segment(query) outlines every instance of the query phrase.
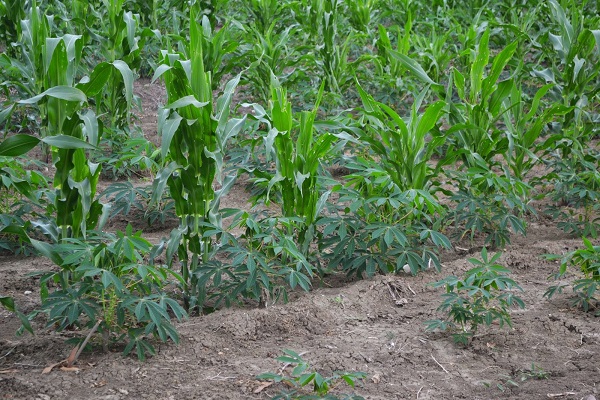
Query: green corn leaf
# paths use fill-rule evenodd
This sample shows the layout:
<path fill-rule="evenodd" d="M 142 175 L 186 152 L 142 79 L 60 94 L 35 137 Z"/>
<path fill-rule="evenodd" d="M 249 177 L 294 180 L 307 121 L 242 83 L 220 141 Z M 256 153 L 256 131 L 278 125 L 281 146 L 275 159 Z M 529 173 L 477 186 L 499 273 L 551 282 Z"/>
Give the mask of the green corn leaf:
<path fill-rule="evenodd" d="M 94 112 L 88 109 L 84 114 L 80 115 L 81 119 L 84 123 L 83 132 L 89 143 L 94 146 L 98 146 L 101 133 L 101 125 L 99 125 L 98 120 Z"/>
<path fill-rule="evenodd" d="M 170 147 L 173 137 L 177 131 L 182 120 L 183 119 L 178 113 L 174 112 L 169 119 L 165 120 L 164 122 L 159 120 L 158 132 L 162 139 L 161 144 L 161 155 L 163 160 L 166 160 Z"/>
<path fill-rule="evenodd" d="M 39 143 L 40 139 L 30 135 L 19 134 L 9 137 L 0 143 L 0 156 L 9 157 L 13 157 L 20 156 L 27 153 L 29 151 Z"/>
<path fill-rule="evenodd" d="M 481 92 L 484 72 L 489 60 L 489 40 L 490 30 L 486 29 L 481 38 L 479 43 L 474 61 L 471 68 L 470 77 L 471 82 L 470 93 L 470 100 L 472 104 L 477 103 L 477 99 Z"/>
<path fill-rule="evenodd" d="M 173 67 L 169 65 L 165 64 L 161 64 L 156 70 L 152 78 L 151 82 L 153 83 L 161 76 L 166 72 L 172 69 Z"/>
<path fill-rule="evenodd" d="M 72 136 L 64 135 L 56 135 L 40 139 L 41 141 L 52 146 L 56 147 L 60 149 L 83 149 L 96 150 L 97 147 L 81 139 Z"/>
<path fill-rule="evenodd" d="M 512 57 L 517 47 L 517 42 L 515 41 L 509 45 L 498 54 L 494 59 L 490 73 L 483 81 L 482 86 L 482 93 L 481 95 L 482 99 L 487 99 L 488 97 L 493 91 L 496 85 L 496 83 L 504 69 Z"/>
<path fill-rule="evenodd" d="M 59 253 L 55 249 L 55 247 L 50 244 L 33 239 L 30 239 L 30 242 L 35 249 L 42 255 L 52 260 L 55 264 L 60 266 L 63 265 L 63 260 Z"/>
<path fill-rule="evenodd" d="M 429 106 L 418 122 L 416 130 L 416 137 L 420 139 L 425 138 L 426 134 L 430 132 L 437 123 L 441 115 L 441 113 L 446 104 L 445 102 L 440 100 L 436 102 Z"/>
<path fill-rule="evenodd" d="M 120 60 L 115 60 L 112 64 L 120 73 L 122 77 L 124 83 L 125 93 L 126 100 L 128 105 L 127 117 L 129 120 L 129 110 L 131 106 L 133 99 L 133 89 L 134 75 L 128 65 L 124 61 Z"/>
<path fill-rule="evenodd" d="M 177 109 L 189 106 L 193 106 L 200 109 L 204 107 L 210 103 L 208 102 L 199 102 L 194 95 L 189 95 L 179 99 L 163 108 L 168 109 Z"/>
<path fill-rule="evenodd" d="M 418 62 L 407 56 L 393 50 L 389 49 L 388 51 L 391 56 L 397 60 L 406 68 L 412 72 L 417 77 L 422 81 L 430 85 L 438 90 L 444 90 L 443 86 L 433 81 Z"/>
<path fill-rule="evenodd" d="M 12 113 L 14 106 L 15 105 L 10 105 L 10 106 L 4 109 L 0 110 L 0 126 L 2 125 L 7 118 L 9 118 Z"/>
<path fill-rule="evenodd" d="M 75 86 L 83 92 L 89 97 L 93 97 L 100 93 L 106 85 L 111 76 L 114 67 L 110 63 L 102 62 L 96 66 L 89 77 L 82 78 L 80 82 Z"/>
<path fill-rule="evenodd" d="M 79 89 L 73 87 L 65 86 L 56 86 L 49 89 L 38 95 L 28 99 L 22 100 L 17 103 L 22 104 L 34 104 L 38 102 L 47 96 L 48 97 L 74 102 L 87 102 L 87 97 L 84 92 Z"/>

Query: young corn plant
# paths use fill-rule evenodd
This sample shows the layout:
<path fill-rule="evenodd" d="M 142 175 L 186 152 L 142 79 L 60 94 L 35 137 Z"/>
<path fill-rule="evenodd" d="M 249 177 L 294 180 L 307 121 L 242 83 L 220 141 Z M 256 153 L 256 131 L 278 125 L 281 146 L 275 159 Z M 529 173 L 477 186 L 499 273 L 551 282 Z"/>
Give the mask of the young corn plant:
<path fill-rule="evenodd" d="M 490 54 L 489 40 L 490 30 L 486 29 L 482 35 L 475 51 L 471 52 L 471 59 L 468 83 L 465 77 L 458 69 L 454 68 L 446 95 L 446 99 L 451 127 L 447 132 L 450 152 L 446 156 L 449 162 L 460 159 L 468 166 L 474 165 L 476 155 L 490 162 L 495 154 L 503 154 L 508 142 L 496 125 L 505 112 L 504 100 L 510 95 L 514 82 L 511 78 L 498 82 L 506 66 L 511 59 L 516 49 L 517 43 L 513 42 L 495 56 L 487 76 L 485 72 L 489 62 Z M 443 87 L 433 82 L 421 65 L 405 56 L 399 55 L 400 59 L 407 68 L 425 83 L 429 84 L 441 94 Z M 454 85 L 461 102 L 457 103 L 452 100 L 452 87 Z"/>
<path fill-rule="evenodd" d="M 116 68 L 113 64 L 103 63 L 95 68 L 90 77 L 74 85 L 74 61 L 78 46 L 73 44 L 80 37 L 67 35 L 61 38 L 49 38 L 46 42 L 46 48 L 52 48 L 51 58 L 45 60 L 46 79 L 49 89 L 31 98 L 19 101 L 16 105 L 29 105 L 45 102 L 47 109 L 47 135 L 41 138 L 42 142 L 50 146 L 54 165 L 56 171 L 53 182 L 55 192 L 50 198 L 55 207 L 48 210 L 55 213 L 55 228 L 49 228 L 44 230 L 56 242 L 72 237 L 85 237 L 87 230 L 98 226 L 106 209 L 96 198 L 96 187 L 102 167 L 88 159 L 86 150 L 96 150 L 102 133 L 102 125 L 98 123 L 96 116 L 91 110 L 84 110 L 82 106 L 86 103 L 88 98 L 100 92 L 107 80 L 111 68 Z M 30 135 L 17 138 L 22 146 L 34 145 L 41 140 Z"/>
<path fill-rule="evenodd" d="M 507 130 L 508 150 L 504 154 L 505 159 L 513 175 L 519 180 L 523 180 L 528 172 L 540 161 L 536 154 L 545 150 L 545 144 L 539 145 L 535 143 L 545 131 L 545 127 L 556 117 L 563 115 L 570 111 L 569 107 L 556 103 L 545 109 L 541 109 L 543 99 L 552 88 L 554 84 L 547 84 L 538 90 L 531 101 L 526 101 L 525 94 L 523 88 L 513 85 L 510 96 L 504 101 L 509 105 L 504 113 L 503 120 Z"/>
<path fill-rule="evenodd" d="M 248 44 L 242 46 L 242 58 L 248 59 L 252 62 L 244 75 L 244 83 L 250 84 L 257 98 L 266 103 L 271 99 L 271 74 L 275 75 L 279 81 L 284 86 L 296 79 L 302 73 L 296 68 L 302 60 L 310 57 L 300 55 L 297 47 L 290 44 L 299 29 L 297 25 L 291 25 L 281 31 L 276 31 L 276 25 L 274 21 L 264 33 L 252 27 L 246 30 L 247 35 L 250 39 Z"/>
<path fill-rule="evenodd" d="M 405 120 L 392 109 L 385 104 L 377 102 L 357 84 L 358 89 L 363 105 L 363 119 L 358 123 L 365 128 L 359 139 L 375 154 L 378 159 L 377 163 L 388 173 L 391 179 L 402 191 L 414 189 L 419 190 L 428 189 L 431 185 L 433 178 L 439 175 L 439 171 L 430 167 L 428 163 L 438 147 L 443 145 L 445 139 L 443 135 L 435 133 L 445 105 L 445 101 L 438 101 L 428 106 L 423 113 L 419 114 L 428 90 L 424 90 L 416 97 L 411 109 L 410 117 Z"/>
<path fill-rule="evenodd" d="M 266 197 L 267 203 L 270 199 L 272 190 L 277 189 L 277 194 L 281 196 L 282 215 L 287 218 L 297 217 L 301 219 L 297 234 L 297 242 L 303 250 L 303 254 L 307 255 L 309 245 L 312 239 L 310 232 L 314 232 L 314 225 L 324 205 L 328 192 L 321 194 L 318 173 L 320 160 L 331 152 L 337 139 L 333 134 L 325 133 L 315 137 L 315 120 L 324 89 L 322 84 L 313 110 L 300 112 L 299 125 L 295 125 L 291 105 L 287 98 L 287 93 L 276 77 L 272 76 L 270 111 L 269 116 L 259 107 L 254 106 L 259 112 L 256 117 L 266 123 L 269 128 L 265 141 L 268 162 L 273 156 L 276 164 L 274 176 L 266 171 L 255 170 L 257 184 L 267 186 Z"/>
<path fill-rule="evenodd" d="M 474 336 L 481 325 L 491 326 L 493 322 L 497 321 L 500 327 L 505 325 L 512 326 L 510 312 L 510 308 L 514 306 L 525 308 L 525 303 L 511 292 L 515 289 L 522 291 L 521 287 L 512 279 L 508 277 L 509 270 L 496 262 L 501 256 L 501 252 L 489 257 L 485 246 L 481 253 L 481 260 L 472 257 L 468 261 L 476 267 L 466 272 L 463 280 L 453 275 L 432 284 L 433 287 L 444 287 L 447 292 L 443 295 L 444 299 L 438 310 L 447 313 L 449 320 L 431 320 L 426 322 L 428 331 L 438 329 L 442 331 L 451 330 L 454 342 L 468 345 L 469 339 Z"/>
<path fill-rule="evenodd" d="M 203 53 L 204 36 L 201 25 L 192 23 L 190 27 L 189 59 L 184 59 L 182 55 L 163 52 L 162 64 L 156 71 L 154 80 L 163 75 L 169 102 L 159 114 L 159 130 L 162 137 L 161 151 L 163 160 L 171 160 L 154 180 L 153 204 L 162 199 L 162 193 L 167 185 L 175 202 L 175 211 L 180 220 L 180 227 L 171 233 L 168 255 L 177 254 L 181 265 L 184 299 L 188 309 L 198 307 L 198 276 L 194 273 L 203 264 L 208 262 L 211 254 L 212 242 L 210 235 L 206 235 L 207 226 L 221 224 L 217 214 L 220 198 L 233 183 L 232 177 L 223 181 L 221 174 L 226 143 L 242 129 L 245 119 L 229 119 L 230 106 L 235 88 L 241 79 L 239 74 L 226 84 L 223 95 L 213 104 L 211 76 L 205 69 Z M 190 10 L 190 20 L 195 21 L 199 11 L 195 7 Z M 214 189 L 215 179 L 223 187 L 219 190 Z"/>
<path fill-rule="evenodd" d="M 547 4 L 550 12 L 551 20 L 559 31 L 558 34 L 548 32 L 547 39 L 548 43 L 543 48 L 551 66 L 545 69 L 534 70 L 534 74 L 547 82 L 555 84 L 550 92 L 554 101 L 571 109 L 564 116 L 561 127 L 570 135 L 585 136 L 595 131 L 593 119 L 593 99 L 600 90 L 600 84 L 598 78 L 600 71 L 600 30 L 585 28 L 587 18 L 582 7 L 572 4 L 569 10 L 565 10 L 557 0 L 549 0 Z"/>
<path fill-rule="evenodd" d="M 372 16 L 376 11 L 376 0 L 345 0 L 345 4 L 347 8 L 348 15 L 348 19 L 351 25 L 356 31 L 368 34 L 370 30 L 370 25 Z"/>
<path fill-rule="evenodd" d="M 13 56 L 15 51 L 11 49 L 11 43 L 17 43 L 21 34 L 20 27 L 20 23 L 25 17 L 27 0 L 2 0 L 0 3 L 0 43 L 4 45 L 10 55 Z"/>

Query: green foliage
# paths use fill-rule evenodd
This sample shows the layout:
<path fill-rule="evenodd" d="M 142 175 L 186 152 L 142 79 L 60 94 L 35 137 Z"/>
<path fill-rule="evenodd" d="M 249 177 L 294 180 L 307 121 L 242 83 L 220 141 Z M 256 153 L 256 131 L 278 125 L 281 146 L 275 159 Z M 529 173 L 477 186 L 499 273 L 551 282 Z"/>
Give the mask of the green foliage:
<path fill-rule="evenodd" d="M 206 223 L 219 225 L 218 216 L 219 198 L 226 192 L 233 182 L 229 177 L 224 184 L 221 175 L 226 142 L 242 129 L 245 119 L 229 119 L 230 106 L 234 91 L 240 79 L 239 74 L 228 82 L 222 95 L 213 106 L 213 99 L 210 73 L 205 69 L 203 53 L 205 38 L 201 25 L 191 24 L 190 29 L 191 40 L 188 51 L 191 59 L 185 60 L 182 54 L 171 54 L 164 52 L 161 66 L 157 69 L 154 79 L 164 75 L 169 104 L 163 108 L 159 117 L 159 131 L 162 136 L 161 152 L 163 160 L 170 161 L 157 176 L 154 182 L 153 204 L 160 200 L 167 184 L 175 203 L 175 211 L 181 222 L 180 228 L 170 236 L 179 248 L 177 254 L 181 263 L 186 305 L 192 308 L 197 307 L 197 277 L 194 272 L 200 264 L 208 262 L 211 251 L 211 238 L 204 235 Z M 191 8 L 190 20 L 195 21 L 198 12 L 196 8 Z M 224 186 L 217 192 L 213 186 L 215 179 Z"/>
<path fill-rule="evenodd" d="M 583 238 L 584 247 L 570 252 L 564 255 L 549 254 L 545 257 L 550 260 L 560 260 L 560 265 L 559 272 L 551 277 L 558 279 L 564 277 L 569 267 L 579 270 L 583 276 L 574 280 L 572 288 L 576 296 L 572 303 L 575 306 L 581 307 L 585 311 L 598 309 L 599 301 L 596 293 L 600 286 L 600 246 L 595 246 L 588 238 Z M 561 293 L 565 285 L 553 285 L 547 290 L 544 296 L 550 298 L 556 293 Z M 596 311 L 596 315 L 600 315 L 600 311 Z"/>
<path fill-rule="evenodd" d="M 514 80 L 508 79 L 498 82 L 500 76 L 516 50 L 516 43 L 512 43 L 494 57 L 489 73 L 485 77 L 490 55 L 489 40 L 490 31 L 486 30 L 483 34 L 475 52 L 472 53 L 468 79 L 457 69 L 453 69 L 453 81 L 456 91 L 462 102 L 450 104 L 449 120 L 452 126 L 446 133 L 452 137 L 454 153 L 450 153 L 449 157 L 461 159 L 469 166 L 475 165 L 473 158 L 477 155 L 489 162 L 495 154 L 502 154 L 507 145 L 506 140 L 496 126 L 496 122 L 501 118 L 506 108 L 504 101 L 510 93 L 514 84 Z"/>
<path fill-rule="evenodd" d="M 442 269 L 438 254 L 439 249 L 451 247 L 450 241 L 441 231 L 441 216 L 446 212 L 438 201 L 426 191 L 422 190 L 401 191 L 383 170 L 369 169 L 350 175 L 351 183 L 359 182 L 363 193 L 351 188 L 336 187 L 334 191 L 339 191 L 339 207 L 332 209 L 332 216 L 323 218 L 317 224 L 323 226 L 319 247 L 331 270 L 341 266 L 347 274 L 359 277 L 369 277 L 377 273 L 410 272 L 414 274 L 432 267 L 438 270 Z M 359 165 L 355 166 L 348 164 L 352 168 L 363 168 Z"/>
<path fill-rule="evenodd" d="M 380 164 L 389 175 L 394 184 L 401 190 L 421 189 L 428 189 L 431 184 L 431 180 L 439 174 L 439 169 L 433 170 L 428 163 L 435 150 L 444 143 L 445 137 L 435 132 L 445 104 L 442 100 L 428 106 L 423 113 L 419 113 L 427 90 L 421 92 L 416 98 L 411 108 L 411 114 L 406 120 L 401 117 L 392 109 L 384 104 L 377 102 L 358 85 L 358 89 L 363 103 L 363 119 L 359 121 L 360 126 L 366 127 L 360 138 L 375 156 L 377 161 L 373 157 L 373 164 Z"/>
<path fill-rule="evenodd" d="M 453 180 L 458 183 L 458 191 L 451 196 L 451 200 L 456 203 L 449 215 L 450 221 L 454 226 L 454 230 L 459 240 L 468 235 L 472 243 L 477 235 L 485 235 L 485 245 L 490 245 L 495 248 L 503 248 L 505 244 L 510 243 L 510 231 L 526 235 L 526 222 L 524 218 L 526 214 L 535 214 L 535 210 L 529 203 L 529 194 L 531 187 L 527 184 L 511 176 L 505 168 L 503 175 L 489 168 L 483 160 L 474 158 L 478 165 L 463 172 L 457 172 L 452 175 Z"/>
<path fill-rule="evenodd" d="M 286 303 L 288 299 L 288 289 L 294 290 L 298 287 L 306 291 L 310 290 L 314 276 L 314 266 L 305 255 L 293 236 L 289 234 L 303 226 L 303 218 L 268 217 L 237 210 L 229 210 L 226 215 L 231 215 L 233 219 L 230 228 L 240 228 L 244 232 L 237 238 L 215 227 L 208 227 L 206 235 L 220 237 L 221 246 L 220 250 L 221 256 L 227 258 L 226 264 L 212 259 L 197 269 L 199 302 L 210 301 L 217 306 L 223 303 L 229 305 L 239 300 L 239 297 L 255 300 L 262 307 L 274 304 L 281 299 Z"/>
<path fill-rule="evenodd" d="M 600 71 L 600 29 L 591 30 L 585 27 L 585 21 L 587 17 L 582 7 L 577 7 L 573 2 L 567 11 L 557 0 L 549 0 L 548 7 L 555 34 L 548 32 L 544 48 L 548 60 L 552 65 L 544 69 L 539 68 L 534 71 L 535 75 L 549 83 L 555 84 L 551 91 L 555 102 L 571 108 L 562 121 L 563 129 L 568 130 L 572 129 L 575 134 L 589 134 L 593 127 L 590 100 L 594 98 L 600 89 L 600 82 L 597 78 Z"/>
<path fill-rule="evenodd" d="M 542 182 L 547 182 L 553 189 L 548 196 L 556 203 L 547 209 L 548 213 L 558 220 L 558 227 L 567 232 L 580 236 L 598 237 L 600 229 L 600 218 L 596 215 L 600 207 L 600 153 L 596 148 L 587 146 L 582 141 L 568 137 L 560 138 L 555 136 L 549 139 L 548 156 L 545 163 L 553 170 L 542 178 Z M 569 157 L 562 157 L 565 152 L 569 153 Z M 553 138 L 559 140 L 554 142 Z"/>
<path fill-rule="evenodd" d="M 284 350 L 284 355 L 277 358 L 278 361 L 294 367 L 291 373 L 287 376 L 282 374 L 268 373 L 264 373 L 257 376 L 257 379 L 264 380 L 271 380 L 277 383 L 284 382 L 293 389 L 275 396 L 272 400 L 290 400 L 294 399 L 299 400 L 317 399 L 340 400 L 357 400 L 364 399 L 360 396 L 354 395 L 343 395 L 340 397 L 328 394 L 338 383 L 338 381 L 343 381 L 354 389 L 356 384 L 365 378 L 367 374 L 360 372 L 334 372 L 333 376 L 326 378 L 316 371 L 311 371 L 310 365 L 306 361 L 302 359 L 301 355 L 291 350 Z M 313 388 L 307 394 L 305 388 L 306 386 Z"/>
<path fill-rule="evenodd" d="M 264 33 L 254 28 L 246 30 L 247 36 L 251 39 L 240 49 L 244 52 L 240 57 L 251 61 L 242 81 L 249 83 L 258 99 L 267 103 L 271 97 L 271 76 L 275 75 L 282 86 L 298 78 L 301 74 L 299 64 L 303 58 L 307 60 L 308 56 L 301 56 L 298 48 L 290 44 L 299 29 L 297 25 L 291 25 L 282 31 L 276 29 L 277 25 L 274 21 Z"/>
<path fill-rule="evenodd" d="M 463 280 L 455 276 L 450 276 L 433 284 L 434 287 L 443 287 L 447 290 L 443 296 L 444 300 L 438 309 L 448 315 L 449 320 L 431 320 L 426 322 L 428 331 L 438 329 L 444 331 L 449 330 L 454 332 L 452 336 L 455 342 L 467 345 L 470 338 L 475 335 L 479 326 L 483 324 L 489 326 L 497 320 L 501 328 L 504 324 L 511 326 L 510 308 L 514 305 L 524 309 L 524 302 L 510 291 L 514 289 L 522 290 L 520 286 L 508 276 L 509 270 L 497 263 L 502 253 L 497 253 L 489 259 L 485 246 L 481 253 L 482 261 L 472 257 L 468 261 L 476 267 L 466 272 Z"/>
<path fill-rule="evenodd" d="M 89 232 L 86 240 L 76 238 L 65 240 L 57 245 L 31 240 L 35 248 L 43 255 L 51 259 L 60 267 L 59 271 L 43 272 L 41 280 L 42 307 L 31 316 L 44 311 L 48 316 L 47 326 L 56 326 L 59 331 L 74 326 L 91 328 L 99 320 L 105 349 L 111 343 L 126 342 L 125 356 L 134 350 L 139 358 L 143 360 L 147 354 L 154 354 L 154 348 L 148 338 L 153 337 L 165 341 L 170 339 L 177 343 L 180 338 L 171 322 L 172 316 L 179 320 L 186 317 L 186 313 L 177 302 L 166 295 L 162 289 L 172 276 L 181 279 L 165 266 L 148 264 L 146 260 L 152 249 L 152 245 L 141 237 L 141 232 L 134 232 L 129 225 L 126 231 L 112 234 Z M 53 285 L 59 285 L 52 291 Z"/>

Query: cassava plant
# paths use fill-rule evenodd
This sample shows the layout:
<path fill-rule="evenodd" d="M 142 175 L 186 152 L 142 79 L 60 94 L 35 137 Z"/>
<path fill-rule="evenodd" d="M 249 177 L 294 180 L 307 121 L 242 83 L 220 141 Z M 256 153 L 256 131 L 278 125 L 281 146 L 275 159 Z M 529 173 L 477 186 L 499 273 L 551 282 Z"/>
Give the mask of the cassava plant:
<path fill-rule="evenodd" d="M 588 239 L 584 237 L 583 240 L 584 247 L 570 252 L 564 255 L 549 254 L 544 257 L 550 260 L 559 260 L 560 266 L 558 273 L 552 276 L 555 280 L 565 276 L 569 268 L 573 268 L 580 271 L 583 276 L 579 276 L 573 281 L 572 286 L 573 291 L 576 295 L 572 302 L 574 306 L 581 307 L 584 311 L 595 310 L 596 315 L 600 315 L 600 311 L 598 311 L 599 301 L 597 293 L 600 288 L 600 246 L 594 244 Z M 549 287 L 544 296 L 550 298 L 555 294 L 563 291 L 565 285 L 560 284 Z"/>
<path fill-rule="evenodd" d="M 309 399 L 350 400 L 363 400 L 363 397 L 356 395 L 344 395 L 340 397 L 329 394 L 332 389 L 337 386 L 339 382 L 343 381 L 352 388 L 367 376 L 361 372 L 345 372 L 337 371 L 330 377 L 324 377 L 318 372 L 311 369 L 309 364 L 303 359 L 301 355 L 291 350 L 283 350 L 284 355 L 277 358 L 278 361 L 292 365 L 293 369 L 289 375 L 278 373 L 264 373 L 257 376 L 257 379 L 264 380 L 269 380 L 277 383 L 284 382 L 292 389 L 273 397 L 274 400 Z"/>
<path fill-rule="evenodd" d="M 153 249 L 153 245 L 141 237 L 141 232 L 134 232 L 129 225 L 125 231 L 114 234 L 90 232 L 86 239 L 70 239 L 58 244 L 49 244 L 31 239 L 32 243 L 41 254 L 48 257 L 61 267 L 60 271 L 49 271 L 41 274 L 41 308 L 28 317 L 33 318 L 39 311 L 48 314 L 47 326 L 55 326 L 59 331 L 75 326 L 98 330 L 102 335 L 102 344 L 105 351 L 114 343 L 126 342 L 123 353 L 127 355 L 134 350 L 140 360 L 144 360 L 147 354 L 155 355 L 155 350 L 149 339 L 153 337 L 165 342 L 170 339 L 177 343 L 180 337 L 172 323 L 172 314 L 178 321 L 186 317 L 186 313 L 176 301 L 168 297 L 162 290 L 172 276 L 181 279 L 166 266 L 149 264 L 147 260 Z M 51 290 L 51 282 L 58 284 L 58 288 Z"/>
<path fill-rule="evenodd" d="M 512 327 L 510 309 L 513 305 L 524 309 L 524 302 L 512 293 L 513 289 L 522 290 L 520 286 L 512 279 L 508 277 L 509 270 L 497 262 L 501 256 L 501 252 L 489 257 L 485 246 L 481 252 L 481 260 L 470 257 L 469 262 L 476 267 L 467 271 L 462 279 L 452 275 L 431 285 L 435 287 L 445 287 L 444 302 L 437 309 L 447 314 L 450 320 L 431 320 L 426 322 L 428 330 L 439 329 L 443 331 L 450 330 L 455 342 L 467 345 L 470 339 L 477 333 L 479 326 L 483 325 L 490 326 L 496 320 L 501 328 L 505 324 Z"/>

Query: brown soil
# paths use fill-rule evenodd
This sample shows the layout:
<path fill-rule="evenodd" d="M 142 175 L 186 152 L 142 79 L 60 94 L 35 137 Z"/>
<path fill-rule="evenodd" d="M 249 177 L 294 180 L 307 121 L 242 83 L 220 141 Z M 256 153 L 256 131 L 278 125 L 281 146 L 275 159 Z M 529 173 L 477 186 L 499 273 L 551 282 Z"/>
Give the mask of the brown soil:
<path fill-rule="evenodd" d="M 85 336 L 87 332 L 52 332 L 37 324 L 36 335 L 14 336 L 20 322 L 10 313 L 0 308 L 0 399 L 268 399 L 285 389 L 283 385 L 265 386 L 255 378 L 259 373 L 279 371 L 283 365 L 275 360 L 285 348 L 296 351 L 325 377 L 337 370 L 366 372 L 368 378 L 354 392 L 368 399 L 543 399 L 592 399 L 599 396 L 600 372 L 598 357 L 600 350 L 600 323 L 593 315 L 569 307 L 568 293 L 549 300 L 542 297 L 549 284 L 546 278 L 557 270 L 557 264 L 542 259 L 544 253 L 562 253 L 578 247 L 580 243 L 554 228 L 554 221 L 542 219 L 530 223 L 528 237 L 513 237 L 513 243 L 506 248 L 500 262 L 513 270 L 512 276 L 524 289 L 525 309 L 512 312 L 514 329 L 495 326 L 480 330 L 467 348 L 454 344 L 448 334 L 425 332 L 424 321 L 442 316 L 435 312 L 441 301 L 442 290 L 432 288 L 429 284 L 449 274 L 461 274 L 469 268 L 468 254 L 449 253 L 443 256 L 444 273 L 425 272 L 418 275 L 379 276 L 364 281 L 350 281 L 341 276 L 332 276 L 309 293 L 297 293 L 291 303 L 273 305 L 263 309 L 249 308 L 224 309 L 205 316 L 194 317 L 177 325 L 181 336 L 181 345 L 163 344 L 157 346 L 158 354 L 145 362 L 122 357 L 119 351 L 103 353 L 98 349 L 81 355 L 76 371 L 55 370 L 48 374 L 41 374 L 44 368 L 67 357 L 72 347 L 66 339 Z M 51 268 L 51 263 L 45 258 L 0 257 L 0 293 L 13 296 L 21 310 L 30 311 L 39 305 L 38 280 L 27 275 L 34 271 Z M 161 95 L 160 87 L 144 82 L 137 87 L 146 107 L 155 107 Z M 242 207 L 247 196 L 240 184 L 223 207 Z M 155 112 L 144 111 L 140 124 L 149 136 L 155 135 Z M 152 229 L 148 236 L 156 240 L 169 232 Z M 545 378 L 531 373 L 532 363 L 545 372 Z M 352 393 L 350 388 L 339 385 L 332 393 Z"/>

